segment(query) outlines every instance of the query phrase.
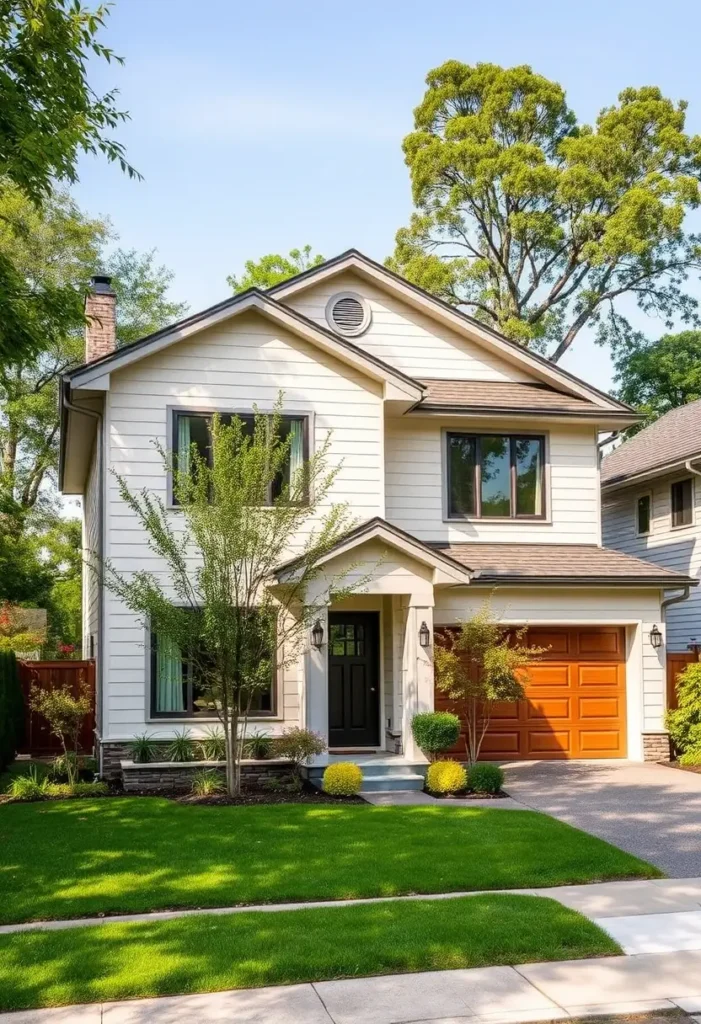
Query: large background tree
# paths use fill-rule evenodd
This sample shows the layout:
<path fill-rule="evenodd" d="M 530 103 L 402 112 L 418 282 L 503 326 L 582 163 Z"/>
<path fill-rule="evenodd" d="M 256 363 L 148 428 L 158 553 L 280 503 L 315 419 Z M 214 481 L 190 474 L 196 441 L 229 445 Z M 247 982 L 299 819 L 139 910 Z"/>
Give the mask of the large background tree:
<path fill-rule="evenodd" d="M 306 245 L 301 249 L 292 249 L 286 257 L 280 254 L 268 254 L 257 260 L 246 260 L 244 274 L 239 278 L 233 275 L 227 277 L 227 282 L 236 294 L 253 287 L 267 289 L 304 271 L 324 262 L 324 257 L 318 254 L 313 255 L 311 245 Z"/>
<path fill-rule="evenodd" d="M 685 133 L 685 102 L 673 103 L 653 87 L 623 90 L 617 104 L 601 111 L 594 126 L 579 125 L 561 87 L 525 66 L 506 69 L 490 64 L 467 65 L 451 60 L 428 73 L 426 93 L 415 111 L 415 130 L 403 140 L 416 211 L 408 228 L 400 229 L 390 266 L 413 282 L 460 306 L 515 340 L 561 359 L 584 326 L 595 326 L 600 342 L 613 342 L 632 333 L 620 301 L 626 295 L 670 325 L 675 317 L 690 325 L 697 321 L 697 302 L 684 291 L 687 275 L 701 268 L 699 237 L 685 233 L 683 219 L 701 200 L 701 138 Z"/>
<path fill-rule="evenodd" d="M 645 422 L 634 426 L 626 434 L 630 436 L 672 409 L 701 398 L 701 331 L 690 330 L 675 334 L 667 334 L 655 342 L 636 336 L 614 352 L 614 379 L 617 397 L 633 406 L 646 416 Z"/>
<path fill-rule="evenodd" d="M 123 146 L 112 137 L 112 132 L 128 115 L 117 107 L 115 92 L 98 95 L 88 82 L 88 60 L 121 60 L 98 40 L 107 12 L 107 5 L 88 10 L 77 0 L 1 0 L 0 15 L 0 198 L 10 189 L 17 188 L 38 205 L 51 195 L 57 182 L 74 182 L 79 153 L 100 153 L 133 176 L 137 173 L 125 159 Z M 0 360 L 38 351 L 59 341 L 82 313 L 82 298 L 69 286 L 26 278 L 7 250 L 0 253 Z M 22 228 L 11 219 L 5 221 L 5 229 L 19 232 Z"/>

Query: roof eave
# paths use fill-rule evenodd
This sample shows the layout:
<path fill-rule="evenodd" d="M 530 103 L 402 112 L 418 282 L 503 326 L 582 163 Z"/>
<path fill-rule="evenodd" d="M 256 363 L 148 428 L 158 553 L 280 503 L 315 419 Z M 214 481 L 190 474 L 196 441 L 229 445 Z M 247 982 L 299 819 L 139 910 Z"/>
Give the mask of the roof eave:
<path fill-rule="evenodd" d="M 609 410 L 599 407 L 589 410 L 574 410 L 536 407 L 528 408 L 508 406 L 444 405 L 428 403 L 424 401 L 412 408 L 407 414 L 466 416 L 522 416 L 532 418 L 565 418 L 569 420 L 579 419 L 587 422 L 614 423 L 619 427 L 629 426 L 639 422 L 643 417 L 621 411 Z"/>
<path fill-rule="evenodd" d="M 660 589 L 675 589 L 699 585 L 699 580 L 687 576 L 666 577 L 610 576 L 572 577 L 548 576 L 510 576 L 506 574 L 491 574 L 478 572 L 472 581 L 472 586 L 488 585 L 529 586 L 545 585 L 552 586 L 580 586 L 603 587 L 619 586 L 626 587 L 654 587 Z"/>
<path fill-rule="evenodd" d="M 671 462 L 666 462 L 638 473 L 621 475 L 621 474 L 606 481 L 602 481 L 602 491 L 608 492 L 617 490 L 663 476 L 669 475 L 684 469 L 687 463 L 701 459 L 701 450 L 681 459 Z"/>

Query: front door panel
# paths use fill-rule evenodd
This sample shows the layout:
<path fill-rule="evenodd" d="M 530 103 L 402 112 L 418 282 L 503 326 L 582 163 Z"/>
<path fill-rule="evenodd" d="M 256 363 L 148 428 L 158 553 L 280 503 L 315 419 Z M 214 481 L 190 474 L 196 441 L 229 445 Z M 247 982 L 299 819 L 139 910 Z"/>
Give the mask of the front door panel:
<path fill-rule="evenodd" d="M 329 685 L 329 744 L 331 748 L 346 747 L 379 746 L 379 630 L 378 613 L 329 613 L 328 671 Z"/>

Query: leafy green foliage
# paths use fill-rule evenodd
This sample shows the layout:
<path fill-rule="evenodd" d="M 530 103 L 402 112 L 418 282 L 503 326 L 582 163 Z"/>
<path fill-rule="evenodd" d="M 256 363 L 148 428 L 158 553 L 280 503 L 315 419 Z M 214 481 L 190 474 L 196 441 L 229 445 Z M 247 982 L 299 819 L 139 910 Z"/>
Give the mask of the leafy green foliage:
<path fill-rule="evenodd" d="M 191 789 L 192 794 L 196 796 L 207 796 L 219 794 L 226 791 L 226 787 L 225 780 L 217 769 L 204 769 L 193 774 Z"/>
<path fill-rule="evenodd" d="M 14 800 L 30 802 L 40 800 L 44 798 L 46 792 L 47 780 L 46 776 L 40 777 L 36 768 L 32 768 L 26 775 L 19 775 L 13 778 L 8 791 L 10 797 Z"/>
<path fill-rule="evenodd" d="M 525 629 L 512 633 L 498 622 L 489 604 L 485 603 L 473 617 L 460 623 L 456 629 L 447 631 L 438 640 L 435 650 L 435 670 L 437 686 L 456 706 L 465 722 L 465 739 L 468 762 L 473 763 L 477 761 L 483 739 L 488 727 L 494 702 L 516 702 L 524 697 L 523 683 L 528 679 L 527 667 L 545 653 L 543 648 L 525 646 L 521 643 L 526 633 Z"/>
<path fill-rule="evenodd" d="M 97 763 L 93 757 L 81 755 L 76 756 L 73 752 L 56 756 L 49 767 L 48 774 L 50 780 L 54 782 L 70 781 L 71 777 L 85 781 L 92 781 L 97 769 Z"/>
<path fill-rule="evenodd" d="M 326 743 L 322 736 L 310 730 L 296 727 L 284 730 L 281 736 L 276 741 L 276 752 L 279 757 L 287 759 L 291 762 L 297 774 L 301 775 L 301 768 L 308 763 L 313 756 L 320 755 L 326 751 Z"/>
<path fill-rule="evenodd" d="M 141 253 L 136 250 L 118 249 L 102 262 L 104 271 L 112 277 L 112 286 L 116 294 L 117 323 L 116 327 L 118 346 L 130 344 L 182 318 L 188 310 L 187 303 L 173 301 L 168 294 L 175 274 L 166 267 L 156 263 L 156 249 Z"/>
<path fill-rule="evenodd" d="M 0 771 L 12 761 L 23 738 L 24 726 L 24 703 L 15 654 L 11 651 L 0 650 Z"/>
<path fill-rule="evenodd" d="M 644 422 L 628 429 L 627 436 L 631 436 L 671 410 L 701 398 L 701 330 L 688 330 L 677 334 L 665 335 L 653 343 L 637 334 L 614 350 L 614 379 L 617 397 L 634 407 L 646 417 Z"/>
<path fill-rule="evenodd" d="M 312 247 L 307 245 L 300 249 L 292 249 L 287 257 L 279 254 L 269 254 L 262 257 L 257 261 L 251 260 L 246 261 L 244 273 L 240 279 L 232 275 L 227 278 L 227 282 L 235 294 L 253 288 L 268 289 L 306 270 L 324 263 L 324 257 L 318 254 L 312 256 Z"/>
<path fill-rule="evenodd" d="M 79 781 L 75 779 L 66 783 L 52 782 L 48 776 L 40 776 L 34 767 L 25 775 L 16 776 L 13 780 L 9 789 L 9 794 L 12 800 L 18 802 L 34 802 L 43 800 L 79 798 L 93 798 L 107 795 L 109 790 L 106 783 L 97 781 Z"/>
<path fill-rule="evenodd" d="M 323 791 L 331 795 L 344 796 L 353 796 L 359 793 L 363 782 L 363 771 L 357 764 L 350 762 L 337 762 L 327 766 L 323 773 L 322 784 Z"/>
<path fill-rule="evenodd" d="M 680 755 L 679 762 L 682 766 L 691 767 L 701 766 L 701 746 L 697 746 L 686 751 Z"/>
<path fill-rule="evenodd" d="M 198 744 L 202 759 L 213 761 L 221 761 L 225 760 L 226 750 L 226 739 L 222 730 L 217 728 L 208 728 L 205 732 L 204 738 L 200 739 Z"/>
<path fill-rule="evenodd" d="M 176 732 L 166 751 L 166 756 L 168 760 L 175 762 L 188 762 L 196 759 L 196 748 L 191 736 L 191 729 L 183 729 L 182 731 Z"/>
<path fill-rule="evenodd" d="M 350 593 L 343 576 L 331 581 L 318 562 L 352 525 L 346 504 L 329 504 L 330 491 L 338 469 L 327 470 L 330 437 L 318 447 L 304 465 L 288 473 L 291 437 L 280 434 L 282 395 L 271 414 L 255 414 L 252 435 L 235 415 L 229 424 L 214 415 L 211 425 L 211 461 L 202 457 L 193 443 L 185 466 L 159 448 L 167 470 L 172 474 L 174 491 L 181 512 L 176 525 L 160 497 L 146 489 L 134 496 L 123 479 L 118 478 L 121 498 L 140 523 L 155 555 L 164 561 L 165 573 L 137 572 L 123 577 L 108 561 L 105 565 L 105 585 L 189 659 L 206 703 L 215 712 L 225 732 L 227 748 L 227 782 L 232 796 L 240 791 L 240 762 L 253 700 L 259 692 L 269 687 L 273 673 L 298 660 L 321 604 L 309 597 L 310 586 L 321 579 L 320 588 L 333 587 L 334 594 Z M 297 548 L 297 561 L 285 584 L 273 594 L 269 584 L 276 568 L 288 558 L 293 543 L 304 536 Z M 278 495 L 269 503 L 274 482 L 282 481 Z"/>
<path fill-rule="evenodd" d="M 469 789 L 477 793 L 496 795 L 501 791 L 504 780 L 504 773 L 499 765 L 486 762 L 477 762 L 469 766 L 467 777 L 467 782 Z"/>
<path fill-rule="evenodd" d="M 677 750 L 683 753 L 694 751 L 701 751 L 701 663 L 690 663 L 677 677 L 676 687 L 678 708 L 667 712 L 666 723 L 671 737 Z"/>
<path fill-rule="evenodd" d="M 628 88 L 620 93 L 617 104 L 601 110 L 594 126 L 579 125 L 561 87 L 524 65 L 507 69 L 487 63 L 470 66 L 453 59 L 427 73 L 427 91 L 414 113 L 415 129 L 403 141 L 416 209 L 409 227 L 399 230 L 390 267 L 451 303 L 466 306 L 478 319 L 514 340 L 561 357 L 585 325 L 596 327 L 599 342 L 615 342 L 632 331 L 620 305 L 623 295 L 632 298 L 644 312 L 660 317 L 671 326 L 674 316 L 689 324 L 697 321 L 697 301 L 683 291 L 687 274 L 701 267 L 699 239 L 683 230 L 684 213 L 697 207 L 701 198 L 701 138 L 685 133 L 686 102 L 672 103 L 656 87 Z"/>
<path fill-rule="evenodd" d="M 429 766 L 426 775 L 426 787 L 429 792 L 440 794 L 451 794 L 461 792 L 467 788 L 467 774 L 465 768 L 455 760 L 436 761 Z"/>
<path fill-rule="evenodd" d="M 271 757 L 273 749 L 273 742 L 272 737 L 255 729 L 246 740 L 244 752 L 246 757 L 258 760 L 265 760 Z"/>
<path fill-rule="evenodd" d="M 80 735 L 84 720 L 92 711 L 92 696 L 86 683 L 75 696 L 67 685 L 50 689 L 45 689 L 35 686 L 31 689 L 29 702 L 32 710 L 45 718 L 52 734 L 60 740 L 64 751 L 67 777 L 70 785 L 74 785 L 77 780 L 78 748 Z"/>
<path fill-rule="evenodd" d="M 136 736 L 131 740 L 128 746 L 129 755 L 135 763 L 149 763 L 157 759 L 159 748 L 152 736 L 145 733 Z"/>
<path fill-rule="evenodd" d="M 423 752 L 432 758 L 439 753 L 449 749 L 456 744 L 460 736 L 461 726 L 460 721 L 457 715 L 446 712 L 423 712 L 414 716 L 411 723 L 412 733 L 416 742 Z"/>

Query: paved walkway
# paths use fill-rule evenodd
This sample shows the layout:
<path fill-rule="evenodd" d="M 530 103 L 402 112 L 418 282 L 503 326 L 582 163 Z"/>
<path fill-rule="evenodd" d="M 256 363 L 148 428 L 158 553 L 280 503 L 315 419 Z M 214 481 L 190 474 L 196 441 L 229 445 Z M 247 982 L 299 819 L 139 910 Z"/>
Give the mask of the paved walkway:
<path fill-rule="evenodd" d="M 591 761 L 545 762 L 513 762 L 506 766 L 506 788 L 512 797 L 529 807 L 545 812 L 598 836 L 656 865 L 673 878 L 701 876 L 701 775 L 650 763 L 638 763 L 622 761 Z"/>
<path fill-rule="evenodd" d="M 626 1014 L 678 1008 L 690 1013 L 701 1013 L 701 951 L 502 967 L 496 967 L 323 982 L 303 985 L 89 1005 L 0 1016 L 2 1024 L 212 1024 L 403 1024 L 517 1024 L 521 1022 L 553 1020 L 605 1012 Z"/>

